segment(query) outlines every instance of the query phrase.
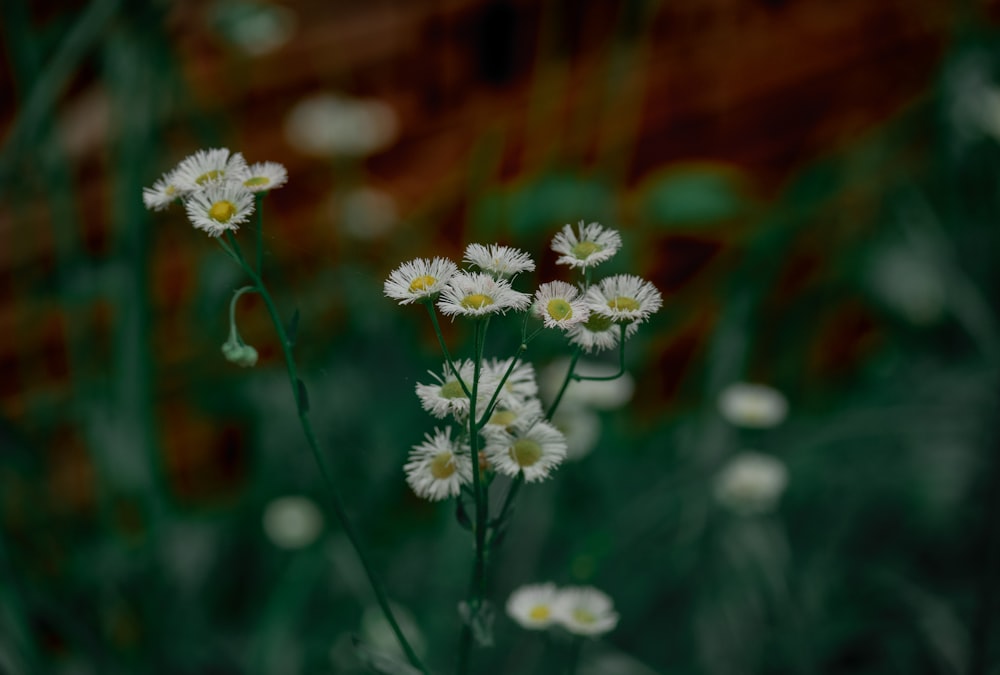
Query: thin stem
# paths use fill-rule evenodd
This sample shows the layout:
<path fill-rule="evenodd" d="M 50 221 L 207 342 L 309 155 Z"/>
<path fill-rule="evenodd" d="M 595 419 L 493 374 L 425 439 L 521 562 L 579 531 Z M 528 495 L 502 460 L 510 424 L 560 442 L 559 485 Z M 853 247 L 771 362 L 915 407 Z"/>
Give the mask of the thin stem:
<path fill-rule="evenodd" d="M 546 413 L 546 418 L 551 420 L 563 397 L 567 389 L 570 382 L 573 378 L 573 373 L 581 354 L 581 350 L 579 346 L 574 349 L 567 373 L 557 395 L 548 409 Z"/>
<path fill-rule="evenodd" d="M 262 278 L 263 250 L 263 220 L 262 215 L 263 199 L 264 193 L 255 193 L 255 200 L 256 247 L 256 270 L 258 277 Z"/>
<path fill-rule="evenodd" d="M 426 675 L 428 672 L 403 634 L 395 618 L 383 589 L 361 545 L 360 540 L 348 517 L 330 468 L 320 450 L 308 417 L 295 361 L 291 351 L 291 343 L 272 297 L 261 279 L 244 260 L 231 233 L 227 232 L 227 238 L 232 249 L 232 255 L 237 258 L 263 299 L 280 341 L 290 383 L 297 406 L 300 424 L 323 480 L 327 485 L 333 510 L 351 544 L 355 550 L 369 580 L 377 601 L 405 654 L 412 665 Z"/>
<path fill-rule="evenodd" d="M 572 376 L 575 381 L 609 381 L 617 379 L 625 374 L 625 352 L 626 324 L 619 324 L 620 329 L 619 352 L 619 369 L 617 373 L 607 376 L 592 376 L 574 375 Z"/>
<path fill-rule="evenodd" d="M 497 386 L 491 399 L 486 407 L 484 412 L 477 424 L 477 427 L 482 428 L 491 416 L 499 395 L 516 365 L 519 358 L 527 348 L 527 344 L 522 342 L 515 355 L 511 358 L 510 363 L 501 380 Z"/>
<path fill-rule="evenodd" d="M 455 365 L 445 342 L 433 303 L 428 299 L 423 302 L 431 319 L 434 330 L 449 368 L 455 375 L 457 380 L 461 387 L 464 394 L 469 398 L 470 402 L 473 400 L 472 395 Z"/>
<path fill-rule="evenodd" d="M 245 286 L 235 291 L 230 303 L 229 313 L 230 323 L 230 340 L 236 339 L 242 346 L 243 342 L 241 337 L 240 337 L 236 328 L 235 313 L 238 299 L 244 294 L 257 291 L 257 286 Z"/>
<path fill-rule="evenodd" d="M 570 644 L 567 669 L 567 675 L 575 675 L 580 654 L 583 644 L 583 639 L 579 636 L 574 636 Z"/>

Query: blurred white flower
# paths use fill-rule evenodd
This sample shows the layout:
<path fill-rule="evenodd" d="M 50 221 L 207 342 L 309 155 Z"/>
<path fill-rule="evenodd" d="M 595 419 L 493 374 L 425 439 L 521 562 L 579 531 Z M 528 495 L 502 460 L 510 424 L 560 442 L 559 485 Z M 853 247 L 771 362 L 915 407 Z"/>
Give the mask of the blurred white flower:
<path fill-rule="evenodd" d="M 553 605 L 554 619 L 567 630 L 572 633 L 585 636 L 597 636 L 615 629 L 619 620 L 619 615 L 614 611 L 612 600 L 608 595 L 593 587 L 570 587 L 559 590 Z"/>
<path fill-rule="evenodd" d="M 344 234 L 359 240 L 370 241 L 385 235 L 395 227 L 399 219 L 399 215 L 396 200 L 388 193 L 371 187 L 359 187 L 343 194 L 334 194 L 329 203 L 329 210 L 340 231 Z"/>
<path fill-rule="evenodd" d="M 556 585 L 552 583 L 545 583 L 522 586 L 511 593 L 506 604 L 506 612 L 515 621 L 524 628 L 532 630 L 547 629 L 553 621 L 553 604 L 557 595 Z"/>
<path fill-rule="evenodd" d="M 745 383 L 735 383 L 725 388 L 721 393 L 718 401 L 721 414 L 728 421 L 734 425 L 749 428 L 768 428 L 776 426 L 784 420 L 787 414 L 787 400 L 781 392 L 764 385 Z"/>
<path fill-rule="evenodd" d="M 472 482 L 472 468 L 468 447 L 453 440 L 450 427 L 443 429 L 435 429 L 434 435 L 426 434 L 424 442 L 413 448 L 404 467 L 407 482 L 417 496 L 432 501 L 438 501 L 459 495 L 462 485 Z"/>
<path fill-rule="evenodd" d="M 288 549 L 298 549 L 309 545 L 317 539 L 323 527 L 323 518 L 319 509 L 312 500 L 301 496 L 286 496 L 272 500 L 266 507 L 262 519 L 263 528 L 267 537 L 278 547 Z"/>
<path fill-rule="evenodd" d="M 377 652 L 387 654 L 399 659 L 405 659 L 405 654 L 400 646 L 397 638 L 380 607 L 376 605 L 369 605 L 364 611 L 361 618 L 360 634 L 363 642 Z M 423 657 L 426 652 L 426 642 L 423 635 L 409 610 L 395 603 L 390 603 L 391 609 L 400 629 L 418 656 Z"/>
<path fill-rule="evenodd" d="M 939 321 L 944 314 L 946 302 L 946 292 L 938 270 L 927 260 L 904 248 L 900 247 L 884 251 L 874 262 L 870 271 L 869 278 L 873 291 L 889 306 L 915 325 L 928 325 Z"/>
<path fill-rule="evenodd" d="M 600 437 L 602 424 L 599 415 L 592 410 L 582 405 L 570 403 L 571 404 L 560 404 L 551 423 L 565 435 L 567 446 L 567 460 L 576 461 L 588 456 L 596 445 Z"/>
<path fill-rule="evenodd" d="M 620 408 L 631 400 L 635 387 L 635 380 L 628 372 L 616 379 L 605 381 L 583 381 L 570 383 L 560 403 L 560 407 L 573 405 L 591 407 L 602 410 L 611 410 Z M 551 402 L 555 398 L 569 368 L 569 358 L 556 360 L 542 370 L 539 382 L 543 399 Z M 590 376 L 611 376 L 618 371 L 617 366 L 581 359 L 573 372 Z"/>
<path fill-rule="evenodd" d="M 221 32 L 234 44 L 248 54 L 258 56 L 270 53 L 287 43 L 294 33 L 296 22 L 296 14 L 285 7 L 268 2 L 238 1 L 218 2 L 214 8 L 214 20 Z"/>
<path fill-rule="evenodd" d="M 788 479 L 787 470 L 783 462 L 775 457 L 751 451 L 744 451 L 731 459 L 716 475 L 713 488 L 714 496 L 720 504 L 742 515 L 754 515 L 773 511 L 786 487 Z"/>
<path fill-rule="evenodd" d="M 303 153 L 319 156 L 337 156 L 360 157 L 372 154 L 386 147 L 394 141 L 398 133 L 398 117 L 391 107 L 380 100 L 353 98 L 331 93 L 321 93 L 304 99 L 295 105 L 285 120 L 285 134 L 290 144 Z"/>
<path fill-rule="evenodd" d="M 265 192 L 282 187 L 287 181 L 287 171 L 281 163 L 268 161 L 254 164 L 247 167 L 243 174 L 235 177 L 252 193 Z"/>

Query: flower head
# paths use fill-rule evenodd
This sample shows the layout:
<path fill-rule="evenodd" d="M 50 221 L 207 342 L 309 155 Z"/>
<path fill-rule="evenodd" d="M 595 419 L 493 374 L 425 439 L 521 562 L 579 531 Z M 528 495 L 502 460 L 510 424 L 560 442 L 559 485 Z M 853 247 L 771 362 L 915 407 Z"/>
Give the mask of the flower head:
<path fill-rule="evenodd" d="M 172 174 L 178 188 L 185 193 L 193 193 L 208 185 L 222 181 L 239 179 L 247 170 L 247 164 L 241 153 L 231 153 L 227 148 L 200 150 L 181 161 Z"/>
<path fill-rule="evenodd" d="M 556 586 L 550 583 L 523 586 L 514 591 L 509 597 L 506 604 L 506 612 L 515 621 L 524 628 L 532 630 L 541 630 L 549 627 L 553 621 L 553 607 L 557 594 Z"/>
<path fill-rule="evenodd" d="M 748 428 L 768 428 L 776 426 L 784 420 L 787 414 L 788 403 L 783 394 L 775 389 L 764 385 L 744 383 L 734 383 L 725 388 L 721 393 L 719 399 L 720 412 L 726 420 L 735 425 Z"/>
<path fill-rule="evenodd" d="M 438 306 L 445 315 L 459 315 L 478 317 L 496 313 L 505 313 L 508 309 L 523 310 L 530 304 L 530 296 L 514 290 L 506 280 L 498 279 L 484 273 L 470 273 L 459 271 L 452 277 L 442 291 L 441 297 L 438 301 Z"/>
<path fill-rule="evenodd" d="M 591 353 L 611 349 L 617 346 L 621 337 L 621 327 L 608 317 L 592 312 L 586 321 L 572 325 L 566 332 L 570 342 L 580 346 L 584 352 Z M 638 323 L 630 323 L 625 328 L 625 336 L 627 340 L 638 330 Z"/>
<path fill-rule="evenodd" d="M 606 228 L 595 222 L 585 225 L 581 220 L 575 233 L 571 225 L 565 225 L 560 233 L 554 237 L 551 246 L 552 250 L 562 255 L 555 262 L 577 268 L 586 268 L 595 266 L 609 259 L 615 255 L 621 246 L 621 237 L 617 231 Z"/>
<path fill-rule="evenodd" d="M 547 328 L 555 328 L 566 329 L 573 325 L 588 319 L 590 311 L 579 290 L 576 286 L 562 281 L 553 281 L 541 285 L 536 291 L 532 310 L 535 315 L 542 320 Z"/>
<path fill-rule="evenodd" d="M 788 479 L 786 467 L 782 461 L 772 456 L 750 451 L 744 451 L 731 459 L 716 475 L 713 488 L 715 498 L 722 505 L 742 515 L 751 515 L 769 512 L 775 508 L 787 484 Z"/>
<path fill-rule="evenodd" d="M 239 183 L 231 181 L 209 183 L 203 189 L 189 194 L 185 199 L 185 206 L 189 219 L 196 228 L 203 230 L 211 236 L 219 236 L 227 230 L 237 230 L 239 225 L 247 221 L 254 210 L 253 195 Z"/>
<path fill-rule="evenodd" d="M 523 475 L 526 482 L 533 482 L 542 480 L 564 460 L 567 450 L 566 439 L 562 433 L 548 422 L 542 421 L 536 421 L 523 424 L 515 425 L 512 430 L 484 428 L 486 440 L 485 455 L 497 472 L 510 476 Z"/>
<path fill-rule="evenodd" d="M 522 402 L 538 395 L 538 386 L 534 368 L 531 363 L 517 360 L 504 384 L 498 400 L 505 403 L 513 403 Z M 482 368 L 483 374 L 497 384 L 502 380 L 504 375 L 511 366 L 511 358 L 501 360 L 496 358 L 483 361 Z M 495 387 L 490 390 L 490 394 L 495 391 Z"/>
<path fill-rule="evenodd" d="M 407 482 L 416 495 L 434 502 L 459 495 L 462 485 L 472 481 L 472 470 L 468 447 L 460 445 L 451 439 L 451 429 L 447 426 L 444 430 L 436 429 L 433 435 L 427 434 L 423 443 L 414 447 L 404 468 Z"/>
<path fill-rule="evenodd" d="M 605 278 L 587 291 L 587 301 L 591 312 L 607 318 L 616 323 L 642 323 L 653 313 L 659 310 L 662 304 L 662 299 L 658 290 L 651 283 L 633 275 L 621 274 Z"/>
<path fill-rule="evenodd" d="M 147 209 L 159 211 L 164 209 L 172 203 L 182 197 L 182 191 L 178 188 L 172 172 L 164 175 L 155 182 L 152 187 L 143 188 L 143 200 L 144 204 Z"/>
<path fill-rule="evenodd" d="M 288 176 L 285 167 L 280 163 L 268 161 L 269 162 L 256 163 L 247 167 L 244 173 L 233 177 L 238 179 L 246 189 L 253 193 L 266 192 L 283 186 L 287 181 Z"/>
<path fill-rule="evenodd" d="M 323 529 L 323 515 L 313 500 L 302 496 L 285 496 L 273 500 L 267 505 L 262 518 L 263 529 L 268 537 L 276 546 L 286 549 L 296 549 L 308 546 L 318 538 Z"/>
<path fill-rule="evenodd" d="M 418 300 L 435 297 L 443 289 L 450 278 L 456 273 L 457 267 L 455 263 L 445 258 L 436 257 L 432 259 L 420 258 L 404 263 L 392 272 L 384 284 L 384 294 L 388 297 L 398 300 L 400 305 L 408 304 Z"/>
<path fill-rule="evenodd" d="M 471 394 L 474 375 L 474 363 L 469 360 L 455 362 L 458 374 L 452 371 L 447 362 L 443 367 L 443 374 L 430 373 L 436 381 L 432 384 L 416 384 L 416 392 L 423 408 L 436 418 L 444 418 L 451 415 L 460 420 L 464 420 L 470 411 L 469 398 L 462 387 L 463 382 Z M 477 397 L 477 412 L 484 410 L 498 383 L 489 373 L 481 373 Z"/>
<path fill-rule="evenodd" d="M 544 415 L 541 403 L 537 398 L 528 398 L 522 401 L 514 399 L 502 401 L 498 401 L 489 419 L 485 421 L 485 428 L 492 430 L 504 429 L 510 431 L 518 427 L 522 427 L 534 420 L 538 419 Z"/>
<path fill-rule="evenodd" d="M 535 263 L 528 254 L 518 249 L 500 245 L 491 245 L 471 244 L 465 249 L 464 260 L 480 269 L 497 277 L 510 278 L 522 272 L 535 270 Z"/>
<path fill-rule="evenodd" d="M 589 636 L 597 636 L 613 630 L 618 623 L 619 615 L 614 611 L 611 598 L 600 590 L 592 587 L 569 587 L 560 590 L 553 604 L 554 619 L 568 631 L 576 635 Z"/>

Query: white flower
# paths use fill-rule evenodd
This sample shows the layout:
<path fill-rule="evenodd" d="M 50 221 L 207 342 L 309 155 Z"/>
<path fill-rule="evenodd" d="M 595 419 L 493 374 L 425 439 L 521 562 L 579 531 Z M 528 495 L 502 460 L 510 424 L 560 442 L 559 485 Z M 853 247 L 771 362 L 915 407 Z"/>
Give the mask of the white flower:
<path fill-rule="evenodd" d="M 619 616 L 613 609 L 613 603 L 609 596 L 594 587 L 568 587 L 559 591 L 553 605 L 554 619 L 568 631 L 574 634 L 585 636 L 597 636 L 613 630 L 619 621 Z"/>
<path fill-rule="evenodd" d="M 176 184 L 175 180 L 172 173 L 167 173 L 157 180 L 152 187 L 143 188 L 143 200 L 144 204 L 147 209 L 159 211 L 164 209 L 172 203 L 182 197 L 182 193 Z"/>
<path fill-rule="evenodd" d="M 714 496 L 720 504 L 742 515 L 751 515 L 769 512 L 775 508 L 787 484 L 788 479 L 786 467 L 782 461 L 772 456 L 750 451 L 745 451 L 732 458 L 719 472 L 714 479 Z"/>
<path fill-rule="evenodd" d="M 537 290 L 534 297 L 533 313 L 544 322 L 545 327 L 565 329 L 575 324 L 586 320 L 589 316 L 589 309 L 578 288 L 571 284 L 561 281 L 553 281 L 541 285 Z"/>
<path fill-rule="evenodd" d="M 500 245 L 492 245 L 470 244 L 466 249 L 464 256 L 465 261 L 494 276 L 509 278 L 522 272 L 535 270 L 535 263 L 527 253 L 517 249 Z"/>
<path fill-rule="evenodd" d="M 722 416 L 732 424 L 749 428 L 769 428 L 780 424 L 787 415 L 787 400 L 781 392 L 764 385 L 744 383 L 735 383 L 725 388 L 721 393 L 719 399 L 719 406 Z"/>
<path fill-rule="evenodd" d="M 322 93 L 300 100 L 287 116 L 285 122 L 285 135 L 290 144 L 298 150 L 311 155 L 361 157 L 372 154 L 390 145 L 399 133 L 399 117 L 390 106 L 380 100 L 354 98 L 331 93 Z"/>
<path fill-rule="evenodd" d="M 427 434 L 423 443 L 414 447 L 404 468 L 407 482 L 417 496 L 433 501 L 437 501 L 459 495 L 462 485 L 472 481 L 472 467 L 467 446 L 461 446 L 451 439 L 451 430 L 448 426 L 445 430 L 435 429 L 434 435 Z"/>
<path fill-rule="evenodd" d="M 641 323 L 662 307 L 662 298 L 659 292 L 651 283 L 633 275 L 621 274 L 602 279 L 598 284 L 589 288 L 586 297 L 591 312 L 606 317 L 616 323 Z"/>
<path fill-rule="evenodd" d="M 247 171 L 246 161 L 241 153 L 232 153 L 226 148 L 200 150 L 183 160 L 173 172 L 173 176 L 179 189 L 186 193 L 198 191 L 207 185 L 218 182 L 231 179 L 236 180 Z"/>
<path fill-rule="evenodd" d="M 581 220 L 578 225 L 578 235 L 570 225 L 565 225 L 560 233 L 554 236 L 551 246 L 552 250 L 561 254 L 556 263 L 581 268 L 593 267 L 613 257 L 621 246 L 621 237 L 617 231 L 605 228 L 596 222 L 585 225 Z"/>
<path fill-rule="evenodd" d="M 391 625 L 386 618 L 380 606 L 376 604 L 370 604 L 365 609 L 360 620 L 360 631 L 364 644 L 379 652 L 391 655 L 399 660 L 405 660 L 406 656 Z M 408 609 L 390 601 L 390 608 L 400 629 L 415 652 L 422 657 L 426 654 L 426 641 L 412 614 Z M 334 672 L 344 672 L 337 668 Z"/>
<path fill-rule="evenodd" d="M 523 426 L 530 422 L 543 416 L 541 402 L 536 398 L 529 398 L 522 401 L 511 399 L 496 405 L 489 419 L 485 421 L 485 426 L 494 429 L 510 429 L 514 427 Z"/>
<path fill-rule="evenodd" d="M 566 335 L 570 342 L 580 346 L 584 352 L 589 353 L 612 349 L 618 345 L 621 335 L 621 328 L 608 317 L 592 312 L 587 320 L 570 326 L 566 331 Z M 630 338 L 638 329 L 638 323 L 631 323 L 626 326 L 625 333 L 626 339 Z"/>
<path fill-rule="evenodd" d="M 432 259 L 419 258 L 402 264 L 392 272 L 384 284 L 384 294 L 388 297 L 398 300 L 400 305 L 408 304 L 418 300 L 434 297 L 443 289 L 450 278 L 455 274 L 457 267 L 455 263 L 445 258 L 436 257 Z"/>
<path fill-rule="evenodd" d="M 264 192 L 281 187 L 287 182 L 287 171 L 281 163 L 269 162 L 256 163 L 247 167 L 244 173 L 234 177 L 241 181 L 244 187 L 253 193 Z"/>
<path fill-rule="evenodd" d="M 535 371 L 531 363 L 518 360 L 503 386 L 503 390 L 498 398 L 506 403 L 522 402 L 538 395 L 538 386 Z M 511 358 L 501 360 L 497 359 L 483 360 L 482 369 L 494 383 L 498 384 L 511 365 Z M 495 387 L 489 390 L 491 395 L 495 391 Z"/>
<path fill-rule="evenodd" d="M 485 453 L 490 464 L 497 472 L 510 476 L 515 476 L 522 472 L 526 482 L 540 481 L 548 476 L 552 469 L 558 466 L 566 456 L 567 448 L 564 435 L 548 422 L 537 421 L 526 425 L 517 425 L 510 431 L 484 427 L 484 434 L 486 441 Z"/>
<path fill-rule="evenodd" d="M 552 424 L 565 435 L 567 444 L 567 460 L 578 461 L 590 454 L 596 445 L 600 437 L 602 424 L 599 415 L 591 409 L 575 403 L 567 404 L 564 399 L 557 411 L 553 415 Z"/>
<path fill-rule="evenodd" d="M 196 228 L 203 230 L 212 236 L 218 236 L 227 230 L 237 230 L 239 225 L 247 221 L 254 210 L 254 199 L 252 193 L 237 182 L 227 181 L 209 183 L 202 189 L 187 196 L 184 203 L 189 219 Z"/>
<path fill-rule="evenodd" d="M 309 545 L 317 539 L 323 527 L 323 518 L 319 509 L 312 500 L 301 496 L 285 496 L 271 501 L 265 509 L 262 520 L 263 529 L 268 538 L 278 547 L 288 549 L 298 549 Z"/>
<path fill-rule="evenodd" d="M 495 278 L 485 273 L 469 273 L 460 271 L 453 275 L 443 290 L 441 297 L 438 301 L 438 307 L 445 315 L 460 315 L 478 317 L 496 313 L 505 313 L 508 309 L 523 310 L 530 304 L 530 296 L 514 290 L 507 281 Z"/>
<path fill-rule="evenodd" d="M 460 421 L 466 418 L 470 410 L 469 399 L 462 387 L 457 376 L 446 363 L 443 367 L 443 376 L 430 372 L 437 382 L 431 384 L 416 384 L 416 392 L 423 408 L 438 419 L 452 415 Z M 477 412 L 482 412 L 496 388 L 498 381 L 487 372 L 481 372 L 477 395 Z M 470 359 L 454 363 L 470 394 L 473 388 L 474 372 L 474 364 Z"/>
<path fill-rule="evenodd" d="M 556 586 L 551 583 L 526 585 L 513 591 L 506 602 L 506 613 L 523 628 L 533 630 L 545 629 L 550 626 L 553 621 L 553 604 L 557 596 Z"/>
<path fill-rule="evenodd" d="M 635 380 L 628 372 L 613 380 L 587 380 L 571 382 L 562 398 L 561 405 L 576 405 L 596 408 L 602 410 L 612 410 L 621 408 L 631 400 L 635 389 Z M 565 378 L 569 366 L 570 358 L 556 360 L 541 371 L 540 387 L 544 400 L 553 401 Z M 584 359 L 580 359 L 574 369 L 574 373 L 586 376 L 603 377 L 612 375 L 619 371 L 617 366 Z"/>

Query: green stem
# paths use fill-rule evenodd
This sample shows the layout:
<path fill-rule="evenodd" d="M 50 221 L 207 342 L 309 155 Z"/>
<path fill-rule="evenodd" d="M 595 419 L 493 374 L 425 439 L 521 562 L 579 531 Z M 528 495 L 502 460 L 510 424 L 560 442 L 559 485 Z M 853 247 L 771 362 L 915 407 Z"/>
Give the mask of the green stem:
<path fill-rule="evenodd" d="M 244 294 L 257 291 L 257 286 L 245 286 L 235 291 L 230 303 L 229 311 L 230 325 L 230 329 L 229 340 L 236 340 L 240 345 L 244 344 L 236 329 L 235 312 L 238 299 Z"/>
<path fill-rule="evenodd" d="M 583 643 L 583 639 L 579 636 L 574 636 L 569 648 L 569 654 L 567 668 L 567 675 L 575 675 L 579 658 Z"/>
<path fill-rule="evenodd" d="M 338 489 L 326 460 L 320 450 L 307 414 L 307 407 L 303 398 L 304 391 L 297 373 L 297 367 L 291 351 L 291 343 L 274 301 L 262 280 L 244 260 L 237 244 L 231 233 L 227 231 L 226 235 L 233 254 L 239 261 L 263 299 L 280 341 L 290 383 L 297 406 L 300 424 L 323 480 L 327 485 L 333 510 L 351 544 L 355 550 L 369 580 L 377 601 L 407 658 L 413 666 L 426 675 L 428 672 L 405 637 L 395 618 L 383 589 L 361 545 L 360 540 L 349 520 Z"/>
<path fill-rule="evenodd" d="M 567 373 L 561 386 L 555 398 L 546 413 L 546 418 L 551 421 L 556 410 L 561 402 L 570 382 L 573 378 L 573 373 L 581 354 L 581 347 L 576 347 L 573 352 Z"/>
<path fill-rule="evenodd" d="M 255 193 L 255 200 L 256 247 L 256 271 L 258 276 L 262 277 L 263 251 L 263 220 L 262 215 L 263 197 L 264 193 Z"/>
<path fill-rule="evenodd" d="M 469 398 L 470 402 L 473 400 L 472 395 L 455 365 L 445 342 L 433 304 L 432 300 L 428 299 L 423 302 L 431 319 L 434 330 L 449 368 L 455 375 L 461 387 L 464 394 Z"/>
<path fill-rule="evenodd" d="M 575 381 L 609 381 L 617 379 L 625 374 L 625 351 L 626 329 L 626 324 L 619 324 L 620 329 L 619 352 L 619 369 L 617 373 L 607 376 L 592 376 L 574 375 L 572 376 Z"/>
<path fill-rule="evenodd" d="M 527 348 L 527 344 L 523 342 L 522 343 L 513 357 L 501 380 L 497 386 L 477 425 L 478 428 L 482 428 L 486 423 L 492 414 L 494 407 L 503 388 L 516 365 L 519 358 Z"/>

